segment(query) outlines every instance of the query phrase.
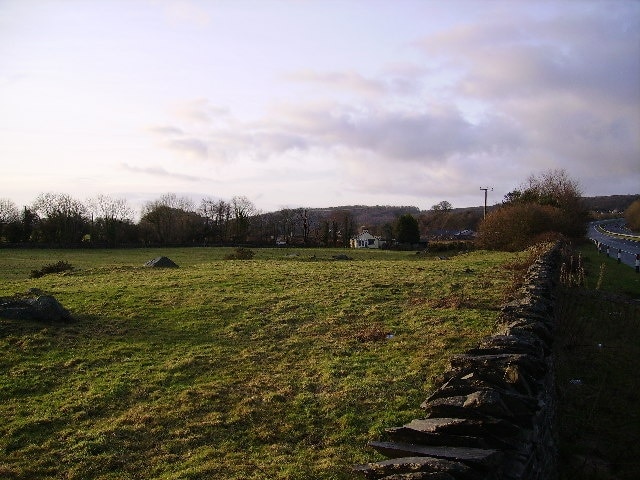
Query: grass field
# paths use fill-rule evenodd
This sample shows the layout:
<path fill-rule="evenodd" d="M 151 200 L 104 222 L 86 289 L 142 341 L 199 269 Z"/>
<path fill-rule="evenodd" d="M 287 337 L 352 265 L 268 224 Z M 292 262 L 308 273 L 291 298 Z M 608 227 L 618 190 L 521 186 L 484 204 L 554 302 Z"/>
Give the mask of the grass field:
<path fill-rule="evenodd" d="M 222 260 L 232 250 L 196 248 L 168 250 L 126 250 L 106 251 L 0 250 L 0 295 L 9 296 L 35 287 L 52 294 L 74 315 L 74 323 L 58 325 L 0 320 L 0 478 L 19 479 L 59 478 L 76 479 L 114 478 L 351 479 L 350 466 L 380 458 L 365 446 L 385 429 L 417 417 L 433 376 L 441 372 L 451 354 L 471 346 L 494 330 L 497 308 L 515 273 L 503 264 L 516 260 L 515 254 L 476 252 L 441 260 L 406 252 L 348 251 L 354 260 L 337 262 L 330 257 L 345 250 L 257 250 L 253 260 Z M 29 271 L 63 259 L 77 268 L 70 272 L 29 279 Z M 153 269 L 141 267 L 146 260 L 165 254 L 181 266 L 177 269 Z"/>

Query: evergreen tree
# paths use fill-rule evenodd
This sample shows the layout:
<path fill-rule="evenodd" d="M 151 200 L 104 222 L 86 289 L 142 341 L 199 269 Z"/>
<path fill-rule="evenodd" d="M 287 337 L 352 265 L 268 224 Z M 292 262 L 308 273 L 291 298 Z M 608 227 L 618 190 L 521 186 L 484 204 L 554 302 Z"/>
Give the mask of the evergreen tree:
<path fill-rule="evenodd" d="M 420 239 L 420 233 L 417 219 L 412 214 L 403 214 L 398 219 L 396 223 L 396 238 L 399 243 L 410 244 L 418 243 Z"/>

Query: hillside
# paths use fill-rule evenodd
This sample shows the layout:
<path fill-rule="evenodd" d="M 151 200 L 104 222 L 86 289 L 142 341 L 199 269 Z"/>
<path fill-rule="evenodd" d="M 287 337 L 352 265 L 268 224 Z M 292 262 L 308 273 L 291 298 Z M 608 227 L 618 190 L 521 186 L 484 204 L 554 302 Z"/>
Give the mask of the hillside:
<path fill-rule="evenodd" d="M 326 220 L 338 215 L 350 214 L 358 227 L 365 226 L 370 229 L 377 230 L 386 224 L 393 224 L 400 215 L 408 213 L 413 215 L 420 220 L 422 226 L 426 229 L 475 229 L 483 215 L 483 206 L 454 208 L 445 214 L 431 210 L 422 210 L 414 206 L 383 206 L 347 205 L 345 206 L 308 209 L 309 214 L 320 221 Z M 582 197 L 589 211 L 601 213 L 623 212 L 634 201 L 640 199 L 640 194 L 634 195 L 619 195 Z M 497 205 L 488 206 L 489 211 Z"/>
<path fill-rule="evenodd" d="M 584 197 L 584 200 L 589 210 L 592 211 L 602 213 L 610 213 L 623 212 L 636 200 L 640 200 L 640 194 L 635 194 L 633 195 L 616 195 L 606 196 Z"/>
<path fill-rule="evenodd" d="M 353 205 L 351 206 L 345 206 L 309 209 L 317 218 L 324 219 L 330 218 L 335 215 L 349 212 L 355 220 L 358 226 L 363 225 L 372 228 L 376 226 L 381 226 L 387 223 L 393 223 L 400 215 L 407 214 L 411 214 L 417 217 L 421 214 L 421 210 L 417 207 L 413 206 L 382 206 L 378 205 L 374 206 Z"/>

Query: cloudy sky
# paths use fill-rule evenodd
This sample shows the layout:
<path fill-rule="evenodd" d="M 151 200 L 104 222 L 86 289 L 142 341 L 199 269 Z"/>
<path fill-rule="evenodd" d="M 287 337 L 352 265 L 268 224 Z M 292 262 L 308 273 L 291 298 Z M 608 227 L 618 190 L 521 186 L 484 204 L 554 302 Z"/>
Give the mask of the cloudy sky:
<path fill-rule="evenodd" d="M 640 0 L 599 1 L 271 0 L 0 0 L 0 196 L 26 206 L 41 192 L 63 192 L 82 200 L 99 194 L 127 198 L 134 207 L 168 192 L 199 199 L 247 196 L 262 211 L 295 206 L 322 207 L 354 204 L 411 205 L 426 209 L 445 199 L 458 208 L 483 204 L 482 187 L 493 187 L 488 203 L 496 203 L 531 174 L 561 167 L 579 183 L 585 195 L 640 193 Z"/>

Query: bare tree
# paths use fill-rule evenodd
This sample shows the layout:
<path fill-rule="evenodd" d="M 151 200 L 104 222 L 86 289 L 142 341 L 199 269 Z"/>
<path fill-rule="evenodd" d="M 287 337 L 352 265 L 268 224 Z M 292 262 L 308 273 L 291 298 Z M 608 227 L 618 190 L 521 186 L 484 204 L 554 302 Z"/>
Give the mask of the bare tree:
<path fill-rule="evenodd" d="M 223 243 L 228 241 L 230 221 L 231 219 L 231 203 L 221 199 L 206 198 L 202 200 L 198 211 L 205 220 L 205 233 L 208 238 L 215 243 Z"/>
<path fill-rule="evenodd" d="M 515 195 L 516 201 L 522 203 L 536 203 L 540 205 L 548 205 L 560 209 L 564 223 L 563 233 L 571 237 L 579 237 L 585 234 L 588 217 L 588 211 L 583 201 L 581 188 L 576 180 L 570 178 L 565 169 L 550 169 L 539 174 L 529 176 L 524 185 L 521 186 L 521 190 L 516 190 Z"/>
<path fill-rule="evenodd" d="M 308 245 L 309 241 L 310 233 L 312 225 L 312 219 L 310 215 L 309 210 L 305 208 L 298 208 L 296 214 L 297 212 L 298 221 L 301 226 L 302 230 L 302 236 L 304 245 Z"/>
<path fill-rule="evenodd" d="M 530 175 L 523 187 L 524 192 L 536 197 L 537 203 L 543 204 L 547 204 L 561 208 L 574 208 L 575 204 L 581 199 L 582 195 L 578 182 L 570 178 L 565 169 L 552 169 L 541 172 L 539 175 Z"/>
<path fill-rule="evenodd" d="M 172 208 L 182 210 L 187 212 L 191 212 L 195 211 L 195 207 L 193 201 L 189 197 L 183 196 L 178 196 L 174 193 L 167 193 L 162 195 L 157 201 L 158 204 Z"/>
<path fill-rule="evenodd" d="M 350 242 L 350 240 L 356 231 L 356 220 L 353 214 L 349 210 L 341 209 L 333 212 L 329 220 L 330 222 L 330 239 L 334 247 L 340 245 L 348 249 Z"/>
<path fill-rule="evenodd" d="M 158 200 L 149 202 L 144 206 L 142 218 L 140 224 L 143 233 L 148 241 L 156 241 L 162 244 L 182 244 L 195 241 L 199 237 L 203 226 L 205 222 L 195 211 L 193 202 L 188 197 L 179 197 L 172 193 L 162 195 Z"/>
<path fill-rule="evenodd" d="M 88 203 L 92 217 L 93 231 L 97 241 L 104 241 L 110 246 L 115 246 L 123 240 L 128 230 L 132 230 L 133 226 L 133 211 L 125 198 L 115 198 L 104 195 L 99 195 L 88 200 Z"/>
<path fill-rule="evenodd" d="M 250 227 L 250 219 L 257 211 L 255 206 L 246 196 L 234 196 L 231 201 L 231 205 L 233 217 L 233 233 L 232 237 L 234 242 L 242 242 L 246 241 Z"/>
<path fill-rule="evenodd" d="M 296 211 L 290 208 L 282 208 L 278 213 L 278 237 L 282 238 L 287 244 L 291 244 L 295 235 L 296 228 L 297 224 L 297 220 Z"/>
<path fill-rule="evenodd" d="M 32 207 L 33 211 L 40 217 L 39 228 L 39 232 L 43 240 L 49 242 L 57 242 L 65 244 L 71 244 L 81 242 L 83 235 L 89 230 L 88 211 L 86 206 L 78 200 L 64 193 L 57 193 L 49 192 L 38 195 Z"/>
<path fill-rule="evenodd" d="M 0 224 L 5 224 L 19 220 L 20 216 L 17 205 L 11 200 L 6 198 L 0 198 Z"/>
<path fill-rule="evenodd" d="M 320 228 L 317 231 L 318 240 L 321 245 L 325 246 L 329 246 L 331 237 L 331 225 L 329 220 L 325 219 L 321 222 Z"/>
<path fill-rule="evenodd" d="M 424 222 L 426 227 L 430 230 L 433 229 L 444 229 L 448 225 L 453 207 L 450 202 L 443 200 L 437 204 L 433 205 Z"/>
<path fill-rule="evenodd" d="M 20 214 L 15 203 L 9 199 L 4 198 L 0 198 L 0 242 L 2 237 L 11 242 L 15 240 L 14 237 L 13 232 L 20 223 Z"/>
<path fill-rule="evenodd" d="M 104 195 L 99 195 L 89 199 L 88 203 L 91 213 L 97 218 L 102 218 L 121 221 L 131 221 L 133 216 L 133 211 L 125 198 L 115 198 Z"/>

